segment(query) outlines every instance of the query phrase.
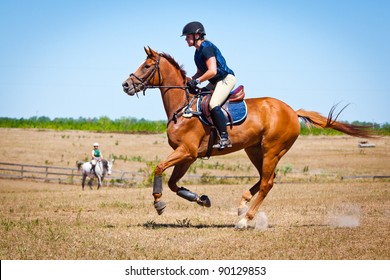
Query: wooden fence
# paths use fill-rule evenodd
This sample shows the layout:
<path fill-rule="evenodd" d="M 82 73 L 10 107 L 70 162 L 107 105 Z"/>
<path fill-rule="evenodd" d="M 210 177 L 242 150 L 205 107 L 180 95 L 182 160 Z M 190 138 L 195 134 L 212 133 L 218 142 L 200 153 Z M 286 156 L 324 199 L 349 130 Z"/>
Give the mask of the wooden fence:
<path fill-rule="evenodd" d="M 0 162 L 0 178 L 24 179 L 28 179 L 47 182 L 55 182 L 69 184 L 81 184 L 81 172 L 76 168 L 72 168 L 49 166 L 45 166 L 24 164 L 8 163 Z M 145 179 L 145 174 L 138 172 L 131 172 L 117 171 L 113 170 L 112 174 L 106 177 L 103 183 L 105 185 L 124 185 L 129 186 L 134 185 Z"/>
<path fill-rule="evenodd" d="M 24 164 L 10 163 L 0 162 L 0 178 L 27 179 L 48 182 L 54 182 L 68 184 L 81 184 L 81 173 L 75 168 L 71 168 L 51 166 L 47 166 Z M 126 186 L 126 187 L 138 185 L 147 181 L 150 174 L 140 172 L 118 171 L 114 169 L 111 175 L 106 177 L 103 183 L 105 185 Z M 232 183 L 232 181 L 244 183 L 254 182 L 258 180 L 258 176 L 223 176 L 205 175 L 187 174 L 181 179 L 192 183 L 195 181 L 202 184 Z M 339 177 L 337 178 L 343 180 L 352 179 L 370 179 L 374 180 L 379 179 L 389 179 L 390 176 L 345 176 Z M 275 183 L 289 183 L 277 180 Z M 297 183 L 297 181 L 291 181 L 290 183 Z M 335 175 L 328 175 L 331 177 L 335 177 Z"/>
<path fill-rule="evenodd" d="M 48 182 L 55 182 L 67 184 L 81 184 L 81 173 L 75 168 L 71 168 L 51 166 L 47 166 L 24 164 L 10 163 L 0 162 L 0 178 L 27 179 Z M 133 172 L 113 170 L 111 175 L 106 177 L 102 184 L 106 185 L 125 186 L 134 186 L 147 181 L 150 174 L 139 172 Z M 187 174 L 183 177 L 183 181 L 186 181 L 210 184 L 231 182 L 232 180 L 249 181 L 253 181 L 259 178 L 256 176 L 223 176 L 205 175 Z"/>

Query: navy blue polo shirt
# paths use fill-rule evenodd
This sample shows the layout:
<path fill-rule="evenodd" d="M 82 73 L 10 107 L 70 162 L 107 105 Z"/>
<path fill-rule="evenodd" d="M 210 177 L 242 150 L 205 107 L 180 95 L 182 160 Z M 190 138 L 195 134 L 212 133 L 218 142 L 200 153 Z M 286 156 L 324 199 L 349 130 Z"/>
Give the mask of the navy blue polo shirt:
<path fill-rule="evenodd" d="M 195 51 L 194 60 L 197 67 L 204 74 L 208 69 L 206 63 L 207 59 L 211 57 L 216 57 L 217 65 L 217 74 L 213 78 L 209 79 L 210 83 L 214 84 L 223 79 L 229 74 L 235 75 L 234 73 L 227 65 L 225 60 L 220 51 L 214 44 L 206 40 L 201 43 L 200 49 Z"/>

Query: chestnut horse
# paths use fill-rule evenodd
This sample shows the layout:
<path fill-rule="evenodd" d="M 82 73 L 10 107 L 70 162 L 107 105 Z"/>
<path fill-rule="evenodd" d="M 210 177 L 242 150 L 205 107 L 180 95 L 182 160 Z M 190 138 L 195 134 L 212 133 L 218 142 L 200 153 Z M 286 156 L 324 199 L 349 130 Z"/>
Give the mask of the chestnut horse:
<path fill-rule="evenodd" d="M 352 136 L 361 137 L 370 137 L 369 132 L 365 128 L 339 122 L 333 116 L 334 106 L 326 118 L 315 112 L 302 110 L 294 111 L 290 106 L 279 100 L 268 97 L 262 98 L 250 98 L 246 99 L 248 113 L 246 119 L 240 124 L 227 128 L 232 142 L 232 147 L 221 150 L 213 149 L 210 156 L 218 156 L 238 151 L 244 149 L 250 160 L 259 172 L 260 180 L 248 190 L 243 193 L 237 214 L 242 217 L 235 228 L 246 228 L 248 221 L 254 218 L 262 202 L 273 186 L 276 167 L 279 161 L 293 145 L 300 133 L 299 117 L 307 123 L 322 128 L 331 128 Z M 189 105 L 190 97 L 186 85 L 187 78 L 184 70 L 172 57 L 164 53 L 158 53 L 150 48 L 145 48 L 147 58 L 139 67 L 122 85 L 124 92 L 131 96 L 149 88 L 159 88 L 168 120 L 167 131 L 169 145 L 175 150 L 166 159 L 158 163 L 154 172 L 153 195 L 155 208 L 159 215 L 163 213 L 166 203 L 161 200 L 162 194 L 162 174 L 168 168 L 173 166 L 174 169 L 168 183 L 169 188 L 179 196 L 202 206 L 210 207 L 211 203 L 206 195 L 199 196 L 187 189 L 179 187 L 177 184 L 189 168 L 198 158 L 205 157 L 208 149 L 208 142 L 212 131 L 211 127 L 201 122 L 197 116 L 188 118 L 178 114 L 185 104 Z M 257 193 L 257 195 L 250 207 L 246 206 Z M 196 112 L 195 104 L 190 104 Z"/>

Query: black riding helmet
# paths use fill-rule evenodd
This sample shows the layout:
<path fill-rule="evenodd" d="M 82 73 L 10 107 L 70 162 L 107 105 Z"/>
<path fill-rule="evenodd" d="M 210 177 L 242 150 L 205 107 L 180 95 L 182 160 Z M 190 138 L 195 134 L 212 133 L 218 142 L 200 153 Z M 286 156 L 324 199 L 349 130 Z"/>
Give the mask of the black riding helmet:
<path fill-rule="evenodd" d="M 186 36 L 186 35 L 199 33 L 201 36 L 202 37 L 206 35 L 204 27 L 201 22 L 193 21 L 195 22 L 191 22 L 185 25 L 183 29 L 181 37 L 182 36 Z"/>

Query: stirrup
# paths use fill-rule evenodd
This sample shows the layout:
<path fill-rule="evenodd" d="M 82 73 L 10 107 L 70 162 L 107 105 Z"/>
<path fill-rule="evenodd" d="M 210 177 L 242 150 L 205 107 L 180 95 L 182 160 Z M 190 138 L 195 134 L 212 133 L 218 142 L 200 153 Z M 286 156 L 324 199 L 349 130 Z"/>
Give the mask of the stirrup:
<path fill-rule="evenodd" d="M 229 138 L 221 138 L 218 144 L 213 145 L 213 148 L 216 148 L 221 150 L 227 147 L 232 147 L 232 146 L 231 142 Z"/>

